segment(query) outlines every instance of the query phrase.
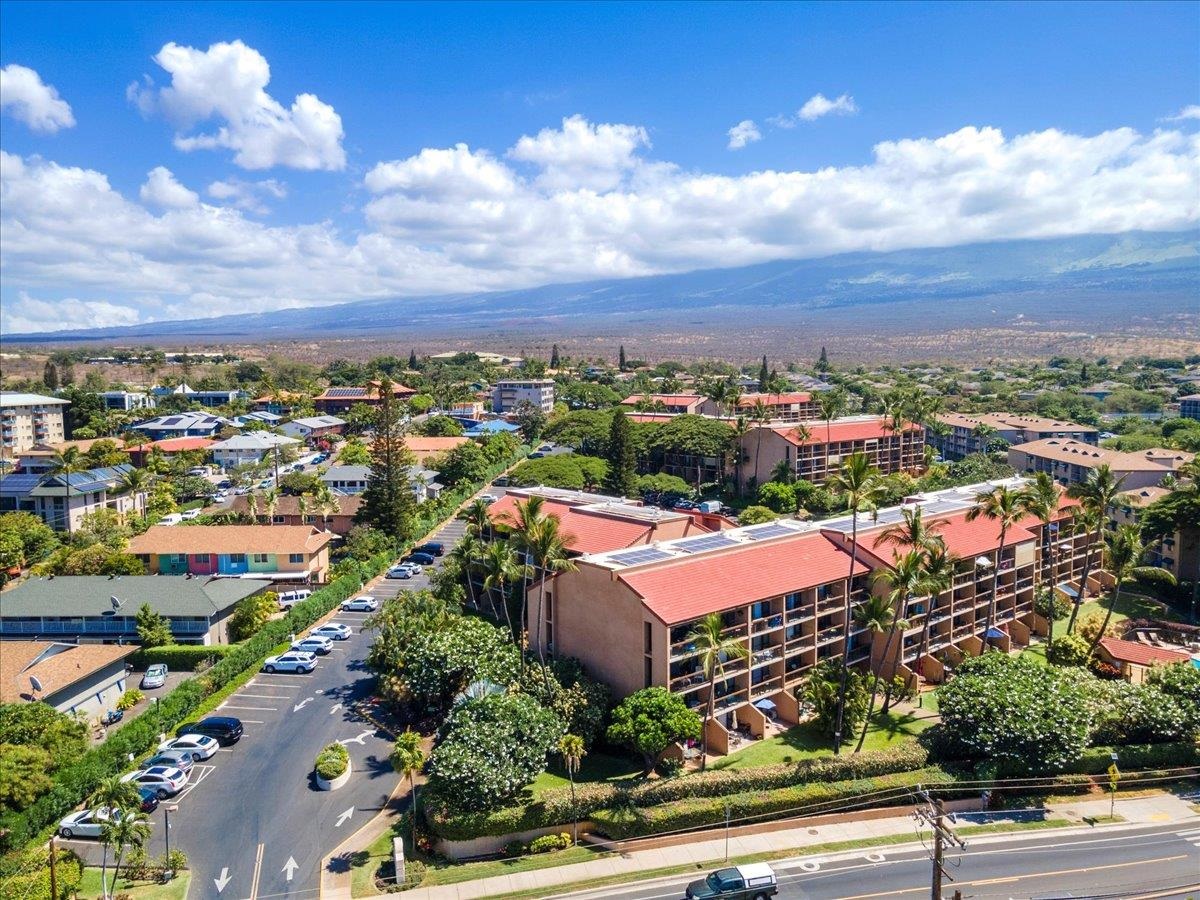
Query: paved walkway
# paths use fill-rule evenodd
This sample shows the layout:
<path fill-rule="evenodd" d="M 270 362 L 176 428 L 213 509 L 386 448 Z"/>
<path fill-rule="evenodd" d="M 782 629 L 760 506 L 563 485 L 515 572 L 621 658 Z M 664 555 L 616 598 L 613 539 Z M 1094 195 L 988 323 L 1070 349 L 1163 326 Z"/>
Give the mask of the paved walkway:
<path fill-rule="evenodd" d="M 717 865 L 726 858 L 726 842 L 723 836 L 700 841 L 695 834 L 674 845 L 611 855 L 592 861 L 492 877 L 450 885 L 414 889 L 404 894 L 412 900 L 467 900 L 523 891 L 550 893 L 577 882 L 614 876 L 634 877 L 639 873 L 690 863 Z M 908 814 L 882 818 L 802 826 L 777 831 L 731 836 L 728 842 L 729 858 L 762 853 L 786 853 L 824 844 L 848 841 L 871 841 L 900 834 L 915 835 L 916 825 Z M 1172 795 L 1165 794 L 1117 801 L 1116 814 L 1131 824 L 1194 823 L 1200 821 L 1187 802 Z M 1078 801 L 1052 805 L 1047 809 L 1081 825 L 1109 816 L 1108 799 Z M 1027 820 L 1029 815 L 995 813 L 960 813 L 959 826 Z M 346 845 L 363 848 L 391 824 L 386 820 L 381 828 L 367 833 L 376 823 L 369 824 Z M 322 899 L 350 900 L 349 877 L 333 891 L 323 890 Z"/>

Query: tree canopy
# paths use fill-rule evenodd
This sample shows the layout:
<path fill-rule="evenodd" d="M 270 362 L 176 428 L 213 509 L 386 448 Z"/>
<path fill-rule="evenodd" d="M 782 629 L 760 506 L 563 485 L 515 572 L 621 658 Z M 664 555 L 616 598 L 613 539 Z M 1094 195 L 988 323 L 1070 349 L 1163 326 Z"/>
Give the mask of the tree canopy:
<path fill-rule="evenodd" d="M 607 738 L 612 743 L 628 747 L 642 756 L 646 771 L 650 770 L 666 748 L 673 742 L 699 738 L 701 733 L 701 719 L 697 713 L 687 708 L 682 698 L 661 687 L 648 687 L 628 696 L 613 710 L 611 723 L 607 731 Z"/>

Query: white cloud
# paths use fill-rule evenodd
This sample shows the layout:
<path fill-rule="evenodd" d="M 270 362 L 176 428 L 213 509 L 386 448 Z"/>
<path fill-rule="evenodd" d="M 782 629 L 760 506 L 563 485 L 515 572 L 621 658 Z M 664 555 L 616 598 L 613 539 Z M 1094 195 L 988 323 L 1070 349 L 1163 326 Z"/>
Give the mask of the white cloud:
<path fill-rule="evenodd" d="M 58 297 L 119 307 L 124 313 L 93 305 L 88 313 L 113 323 L 258 311 L 359 299 L 513 288 L 584 279 L 675 272 L 863 250 L 879 251 L 1091 233 L 1195 228 L 1200 219 L 1200 135 L 1162 129 L 1146 136 L 1126 127 L 1084 137 L 1051 129 L 1007 138 L 998 129 L 967 127 L 941 137 L 882 141 L 866 165 L 803 171 L 760 171 L 732 177 L 685 170 L 645 157 L 642 129 L 568 119 L 562 129 L 518 142 L 509 159 L 463 144 L 377 164 L 366 176 L 365 226 L 356 234 L 345 234 L 329 222 L 271 227 L 250 218 L 240 209 L 203 203 L 155 214 L 114 190 L 103 173 L 0 152 L 0 221 L 6 333 L 38 318 L 61 325 L 64 317 L 43 316 L 18 292 L 47 303 Z"/>
<path fill-rule="evenodd" d="M 797 113 L 800 118 L 807 121 L 811 121 L 829 114 L 846 115 L 852 115 L 858 112 L 858 108 L 852 96 L 844 93 L 831 101 L 822 94 L 818 93 L 808 100 Z"/>
<path fill-rule="evenodd" d="M 762 134 L 753 120 L 746 119 L 740 122 L 728 130 L 727 134 L 729 138 L 728 149 L 735 150 L 744 148 L 748 144 L 761 140 Z"/>
<path fill-rule="evenodd" d="M 140 188 L 139 195 L 142 202 L 164 209 L 183 209 L 195 206 L 199 201 L 198 195 L 180 183 L 167 167 L 159 166 L 148 173 L 147 180 Z"/>
<path fill-rule="evenodd" d="M 1172 122 L 1176 122 L 1190 120 L 1200 120 L 1200 104 L 1192 104 L 1184 107 L 1176 114 L 1172 116 L 1164 118 L 1163 121 Z"/>
<path fill-rule="evenodd" d="M 334 109 L 311 93 L 299 94 L 287 109 L 265 91 L 271 77 L 266 59 L 256 50 L 238 40 L 213 44 L 205 51 L 168 42 L 153 59 L 171 76 L 171 86 L 156 88 L 148 77 L 145 84 L 132 83 L 126 94 L 146 116 L 159 112 L 176 125 L 175 146 L 182 151 L 224 148 L 235 150 L 234 162 L 244 169 L 258 170 L 281 166 L 307 170 L 341 170 L 346 166 L 341 118 Z M 192 129 L 216 119 L 222 123 L 213 131 L 192 133 Z"/>
<path fill-rule="evenodd" d="M 209 196 L 228 205 L 260 215 L 267 214 L 270 210 L 266 201 L 270 199 L 280 200 L 286 198 L 288 194 L 287 184 L 275 179 L 267 179 L 256 181 L 246 181 L 235 177 L 212 182 L 205 190 Z"/>
<path fill-rule="evenodd" d="M 75 121 L 70 105 L 60 97 L 54 86 L 45 84 L 35 70 L 16 64 L 10 64 L 0 69 L 0 109 L 37 132 L 52 133 L 75 126 Z"/>

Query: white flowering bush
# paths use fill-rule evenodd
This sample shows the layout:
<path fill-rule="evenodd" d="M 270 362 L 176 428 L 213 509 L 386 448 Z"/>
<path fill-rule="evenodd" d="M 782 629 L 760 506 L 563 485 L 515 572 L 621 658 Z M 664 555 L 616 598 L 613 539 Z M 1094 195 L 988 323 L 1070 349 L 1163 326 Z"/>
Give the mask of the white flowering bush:
<path fill-rule="evenodd" d="M 1004 768 L 1019 768 L 1031 771 L 1061 770 L 1082 756 L 1092 732 L 1093 713 L 1080 683 L 1083 678 L 1092 678 L 1079 670 L 1049 667 L 996 651 L 963 661 L 952 681 L 938 689 L 938 698 L 946 739 L 954 750 L 971 759 L 992 761 Z"/>
<path fill-rule="evenodd" d="M 1136 685 L 1121 681 L 1112 681 L 1090 678 L 1082 682 L 1093 717 L 1092 742 L 1097 744 L 1158 743 L 1185 739 L 1195 731 L 1200 717 L 1200 710 L 1183 698 L 1169 694 L 1153 683 Z"/>

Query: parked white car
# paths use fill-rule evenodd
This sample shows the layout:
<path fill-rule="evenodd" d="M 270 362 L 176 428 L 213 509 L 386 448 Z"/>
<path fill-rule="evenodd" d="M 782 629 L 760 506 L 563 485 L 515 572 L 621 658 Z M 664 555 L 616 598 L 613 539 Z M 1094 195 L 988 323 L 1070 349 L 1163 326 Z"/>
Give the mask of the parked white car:
<path fill-rule="evenodd" d="M 354 598 L 348 599 L 342 602 L 340 606 L 341 610 L 347 612 L 352 611 L 369 612 L 373 612 L 377 610 L 379 606 L 377 599 L 368 595 L 364 595 Z"/>
<path fill-rule="evenodd" d="M 313 629 L 311 635 L 327 637 L 333 640 L 346 640 L 351 636 L 352 632 L 351 628 L 343 623 L 330 622 Z"/>
<path fill-rule="evenodd" d="M 151 767 L 147 769 L 131 772 L 122 777 L 121 782 L 131 782 L 140 787 L 147 787 L 154 791 L 160 799 L 164 799 L 180 792 L 187 784 L 188 776 L 178 768 L 160 765 Z"/>
<path fill-rule="evenodd" d="M 310 673 L 317 667 L 316 658 L 313 653 L 297 651 L 288 651 L 283 654 L 267 658 L 264 662 L 263 671 L 267 673 L 282 672 L 292 672 L 304 674 Z"/>
<path fill-rule="evenodd" d="M 106 806 L 94 809 L 87 809 L 73 813 L 62 819 L 59 826 L 59 834 L 65 838 L 100 838 L 104 824 L 114 818 Z M 121 811 L 117 809 L 115 819 L 119 820 L 121 816 Z"/>
<path fill-rule="evenodd" d="M 328 638 L 315 635 L 296 640 L 290 646 L 290 650 L 310 653 L 320 655 L 324 655 L 330 652 L 332 648 L 332 641 Z"/>
<path fill-rule="evenodd" d="M 140 688 L 147 689 L 159 688 L 164 687 L 168 673 L 168 667 L 164 664 L 153 664 L 148 667 L 141 680 Z"/>
<path fill-rule="evenodd" d="M 412 563 L 403 563 L 391 567 L 386 574 L 386 578 L 391 579 L 402 579 L 406 580 L 422 572 L 422 566 Z"/>
<path fill-rule="evenodd" d="M 190 752 L 194 760 L 198 761 L 212 757 L 220 749 L 220 744 L 215 738 L 200 734 L 189 734 L 169 739 L 161 743 L 158 748 L 159 752 L 179 750 Z"/>

